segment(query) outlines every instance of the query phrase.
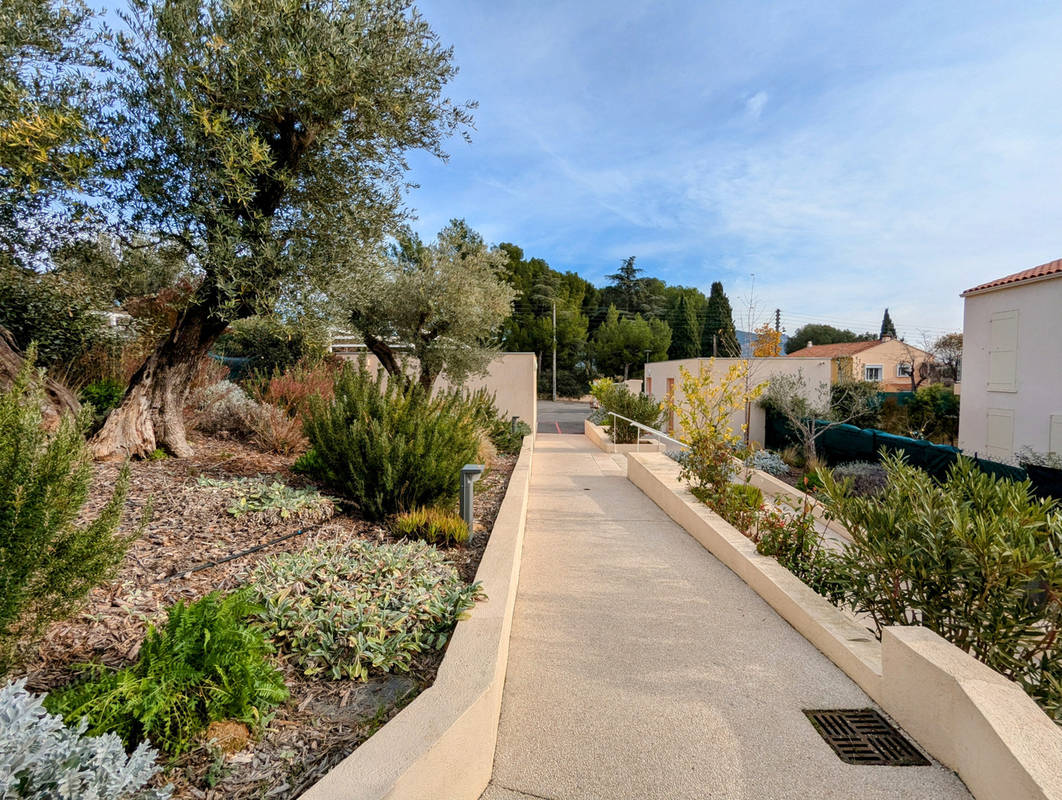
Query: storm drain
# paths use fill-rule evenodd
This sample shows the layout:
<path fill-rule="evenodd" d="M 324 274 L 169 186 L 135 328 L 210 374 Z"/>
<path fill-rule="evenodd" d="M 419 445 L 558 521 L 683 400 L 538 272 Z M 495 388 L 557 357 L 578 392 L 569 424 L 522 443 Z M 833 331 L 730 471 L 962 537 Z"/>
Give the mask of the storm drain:
<path fill-rule="evenodd" d="M 860 765 L 911 766 L 924 766 L 929 764 L 922 754 L 892 725 L 876 710 L 868 708 L 844 710 L 804 710 L 805 714 L 819 733 L 845 763 Z"/>

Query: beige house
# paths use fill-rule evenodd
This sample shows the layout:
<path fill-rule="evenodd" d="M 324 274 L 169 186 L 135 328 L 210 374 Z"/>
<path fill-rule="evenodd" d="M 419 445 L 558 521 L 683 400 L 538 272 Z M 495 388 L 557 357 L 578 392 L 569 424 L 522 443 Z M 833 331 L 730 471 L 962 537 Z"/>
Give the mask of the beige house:
<path fill-rule="evenodd" d="M 831 383 L 847 378 L 877 382 L 884 392 L 912 391 L 911 370 L 919 377 L 932 367 L 934 360 L 930 353 L 891 337 L 878 340 L 817 345 L 810 343 L 807 347 L 789 354 L 788 358 L 825 358 L 831 361 Z"/>
<path fill-rule="evenodd" d="M 772 376 L 801 374 L 804 378 L 808 401 L 819 404 L 828 401 L 828 389 L 830 378 L 830 360 L 822 358 L 795 358 L 748 358 L 750 384 L 756 385 L 769 380 Z M 645 368 L 645 392 L 661 401 L 671 393 L 680 404 L 684 398 L 681 390 L 680 367 L 693 374 L 698 374 L 702 368 L 712 367 L 712 376 L 725 376 L 733 363 L 743 363 L 743 359 L 717 358 L 695 358 L 648 363 Z M 765 436 L 765 410 L 753 402 L 749 409 L 748 431 L 750 440 L 762 444 Z M 733 432 L 737 433 L 745 423 L 745 409 L 739 409 L 731 416 L 730 425 Z M 664 426 L 674 436 L 682 439 L 683 432 L 672 414 Z"/>
<path fill-rule="evenodd" d="M 960 411 L 959 446 L 965 451 L 995 460 L 1010 461 L 1022 447 L 1062 455 L 1062 258 L 964 291 L 963 389 Z"/>

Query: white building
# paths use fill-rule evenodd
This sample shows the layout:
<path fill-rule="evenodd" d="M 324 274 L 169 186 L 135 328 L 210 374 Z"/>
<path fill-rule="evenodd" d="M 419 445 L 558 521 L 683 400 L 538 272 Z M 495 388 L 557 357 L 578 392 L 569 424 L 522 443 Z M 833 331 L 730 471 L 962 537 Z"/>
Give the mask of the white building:
<path fill-rule="evenodd" d="M 1053 452 L 1062 455 L 1062 259 L 976 286 L 961 294 L 965 301 L 959 445 L 964 451 L 994 460 L 1012 461 L 1015 453 L 1027 446 L 1038 452 Z"/>

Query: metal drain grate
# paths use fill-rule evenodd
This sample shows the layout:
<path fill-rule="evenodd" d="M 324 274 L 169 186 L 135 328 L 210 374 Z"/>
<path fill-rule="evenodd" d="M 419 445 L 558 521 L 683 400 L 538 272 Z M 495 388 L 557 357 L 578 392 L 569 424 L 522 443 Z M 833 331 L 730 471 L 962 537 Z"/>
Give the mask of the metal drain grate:
<path fill-rule="evenodd" d="M 850 710 L 805 710 L 804 712 L 814 727 L 844 762 L 857 765 L 924 766 L 929 764 L 925 757 L 892 725 L 876 710 L 867 708 Z"/>

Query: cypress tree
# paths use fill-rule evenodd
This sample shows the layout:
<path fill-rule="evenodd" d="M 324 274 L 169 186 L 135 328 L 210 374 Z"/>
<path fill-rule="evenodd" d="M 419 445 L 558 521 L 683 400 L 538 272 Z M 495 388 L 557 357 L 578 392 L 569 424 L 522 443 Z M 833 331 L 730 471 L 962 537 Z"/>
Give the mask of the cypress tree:
<path fill-rule="evenodd" d="M 884 314 L 879 335 L 879 339 L 884 339 L 887 335 L 895 339 L 898 338 L 895 326 L 886 307 Z"/>
<path fill-rule="evenodd" d="M 700 356 L 700 323 L 687 295 L 682 294 L 673 317 L 673 332 L 669 354 L 669 358 L 676 359 L 694 358 Z"/>
<path fill-rule="evenodd" d="M 713 354 L 713 335 L 715 338 L 715 352 L 720 357 L 740 357 L 741 350 L 732 316 L 731 306 L 720 281 L 712 282 L 705 315 L 705 323 L 702 331 L 701 353 L 707 357 Z"/>

